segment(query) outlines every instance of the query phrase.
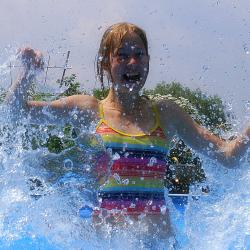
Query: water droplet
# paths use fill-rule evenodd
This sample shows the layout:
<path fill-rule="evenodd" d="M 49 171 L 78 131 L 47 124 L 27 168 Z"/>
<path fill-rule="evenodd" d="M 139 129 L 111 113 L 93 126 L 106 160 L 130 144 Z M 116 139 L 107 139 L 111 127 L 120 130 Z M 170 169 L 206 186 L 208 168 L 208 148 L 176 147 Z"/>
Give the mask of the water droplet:
<path fill-rule="evenodd" d="M 136 204 L 132 203 L 130 204 L 130 208 L 135 208 L 136 206 Z"/>
<path fill-rule="evenodd" d="M 151 201 L 150 199 L 147 203 L 147 205 L 152 205 L 153 203 L 152 199 Z"/>
<path fill-rule="evenodd" d="M 250 109 L 250 101 L 248 101 L 245 103 L 245 107 L 247 110 L 248 112 Z"/>
<path fill-rule="evenodd" d="M 160 207 L 160 210 L 162 214 L 166 214 L 167 210 L 167 207 L 164 205 Z"/>
<path fill-rule="evenodd" d="M 129 179 L 125 179 L 121 182 L 125 185 L 128 185 L 129 183 Z"/>
<path fill-rule="evenodd" d="M 116 152 L 112 157 L 113 160 L 117 160 L 120 159 L 120 155 Z"/>
<path fill-rule="evenodd" d="M 102 61 L 103 60 L 103 56 L 99 56 L 98 59 L 98 61 Z"/>
<path fill-rule="evenodd" d="M 114 90 L 117 91 L 118 91 L 118 84 L 115 84 L 114 86 Z"/>
<path fill-rule="evenodd" d="M 125 159 L 126 158 L 130 155 L 129 154 L 127 151 L 124 155 Z"/>
<path fill-rule="evenodd" d="M 59 132 L 58 135 L 59 138 L 63 138 L 64 137 L 64 133 L 63 132 Z"/>
<path fill-rule="evenodd" d="M 146 217 L 146 214 L 145 213 L 141 213 L 138 217 L 139 220 L 141 220 Z"/>
<path fill-rule="evenodd" d="M 120 176 L 116 173 L 114 173 L 113 176 L 117 183 L 120 184 L 122 183 L 121 180 Z"/>
<path fill-rule="evenodd" d="M 146 165 L 149 166 L 153 166 L 157 161 L 158 160 L 154 157 L 151 157 L 148 164 Z"/>
<path fill-rule="evenodd" d="M 173 171 L 175 170 L 175 166 L 174 165 L 170 165 L 169 168 L 172 172 Z"/>
<path fill-rule="evenodd" d="M 227 104 L 227 108 L 230 112 L 232 110 L 233 106 L 231 102 L 228 102 Z"/>
<path fill-rule="evenodd" d="M 111 158 L 112 154 L 112 149 L 111 148 L 107 148 L 107 150 L 106 151 L 107 153 Z"/>
<path fill-rule="evenodd" d="M 64 168 L 68 170 L 71 170 L 73 167 L 73 162 L 69 159 L 65 159 L 64 162 Z"/>
<path fill-rule="evenodd" d="M 214 144 L 210 142 L 209 145 L 210 148 L 213 148 L 214 146 Z"/>

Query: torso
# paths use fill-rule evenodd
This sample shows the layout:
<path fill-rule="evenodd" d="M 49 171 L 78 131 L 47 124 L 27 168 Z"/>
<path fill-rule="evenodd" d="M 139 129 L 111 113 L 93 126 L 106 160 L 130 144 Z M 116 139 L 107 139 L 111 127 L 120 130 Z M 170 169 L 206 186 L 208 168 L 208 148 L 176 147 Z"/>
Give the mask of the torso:
<path fill-rule="evenodd" d="M 164 180 L 167 167 L 166 163 L 166 159 L 168 148 L 168 139 L 164 133 L 160 125 L 160 121 L 158 112 L 155 106 L 152 107 L 151 115 L 153 118 L 154 124 L 149 128 L 139 129 L 135 126 L 128 132 L 113 127 L 105 118 L 102 103 L 100 106 L 100 121 L 97 127 L 96 131 L 102 138 L 107 151 L 112 159 L 110 162 L 109 157 L 104 155 L 100 157 L 97 166 L 97 171 L 100 176 L 106 176 L 106 180 L 102 184 L 99 191 L 100 205 L 100 210 L 95 212 L 98 213 L 105 211 L 111 214 L 119 212 L 120 213 L 132 215 L 138 215 L 142 213 L 151 214 L 161 214 L 166 211 L 164 197 Z"/>

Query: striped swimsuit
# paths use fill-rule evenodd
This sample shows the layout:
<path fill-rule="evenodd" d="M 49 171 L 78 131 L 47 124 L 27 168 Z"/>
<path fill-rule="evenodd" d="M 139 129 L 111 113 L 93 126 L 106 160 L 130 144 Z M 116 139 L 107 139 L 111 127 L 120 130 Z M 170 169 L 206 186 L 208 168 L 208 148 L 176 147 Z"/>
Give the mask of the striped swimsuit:
<path fill-rule="evenodd" d="M 164 180 L 167 167 L 166 162 L 166 158 L 168 150 L 168 146 L 165 134 L 160 126 L 159 115 L 155 106 L 152 108 L 156 118 L 155 126 L 151 130 L 149 134 L 144 133 L 133 135 L 119 131 L 111 127 L 104 118 L 104 114 L 102 105 L 100 105 L 100 121 L 97 126 L 96 133 L 100 135 L 111 158 L 104 155 L 100 157 L 97 163 L 97 171 L 100 175 L 106 175 L 106 180 L 101 186 L 98 193 L 100 204 L 100 208 L 96 213 L 104 210 L 112 214 L 119 212 L 129 215 L 138 215 L 143 213 L 148 214 L 155 214 L 164 213 L 165 209 L 164 190 Z"/>

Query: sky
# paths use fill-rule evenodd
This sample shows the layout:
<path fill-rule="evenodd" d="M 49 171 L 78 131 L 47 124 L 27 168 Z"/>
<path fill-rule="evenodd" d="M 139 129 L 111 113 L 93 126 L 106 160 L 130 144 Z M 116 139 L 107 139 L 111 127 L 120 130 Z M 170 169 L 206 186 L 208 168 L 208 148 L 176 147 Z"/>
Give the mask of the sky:
<path fill-rule="evenodd" d="M 150 67 L 149 77 L 146 84 L 147 88 L 153 87 L 159 82 L 164 81 L 168 82 L 177 81 L 193 89 L 199 88 L 206 93 L 219 95 L 227 104 L 228 109 L 232 109 L 240 119 L 244 119 L 250 115 L 250 0 L 153 0 L 69 0 L 0 0 L 0 18 L 1 28 L 0 51 L 0 65 L 7 63 L 18 48 L 28 46 L 42 51 L 47 61 L 51 56 L 51 65 L 63 66 L 67 51 L 70 50 L 69 65 L 73 67 L 66 74 L 76 73 L 81 84 L 88 89 L 99 86 L 95 76 L 94 62 L 102 35 L 107 27 L 115 23 L 126 21 L 136 24 L 145 30 L 149 39 Z M 53 79 L 61 77 L 62 71 L 53 69 L 48 72 L 48 78 L 46 86 L 50 87 L 55 86 Z M 0 85 L 7 88 L 9 84 L 8 74 L 2 72 L 2 81 Z M 45 88 L 42 79 L 40 88 Z"/>

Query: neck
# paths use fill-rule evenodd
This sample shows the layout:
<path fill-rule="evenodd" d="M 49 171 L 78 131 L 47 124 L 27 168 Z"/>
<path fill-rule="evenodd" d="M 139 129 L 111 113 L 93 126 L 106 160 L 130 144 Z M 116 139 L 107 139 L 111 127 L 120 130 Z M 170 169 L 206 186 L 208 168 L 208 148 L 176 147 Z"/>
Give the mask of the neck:
<path fill-rule="evenodd" d="M 112 88 L 111 88 L 107 97 L 104 101 L 110 108 L 121 111 L 122 112 L 127 114 L 134 113 L 135 109 L 138 113 L 138 110 L 141 110 L 143 103 L 141 96 L 137 93 L 125 94 L 119 93 L 115 90 Z"/>

